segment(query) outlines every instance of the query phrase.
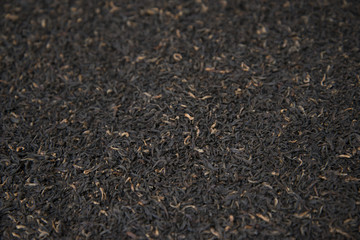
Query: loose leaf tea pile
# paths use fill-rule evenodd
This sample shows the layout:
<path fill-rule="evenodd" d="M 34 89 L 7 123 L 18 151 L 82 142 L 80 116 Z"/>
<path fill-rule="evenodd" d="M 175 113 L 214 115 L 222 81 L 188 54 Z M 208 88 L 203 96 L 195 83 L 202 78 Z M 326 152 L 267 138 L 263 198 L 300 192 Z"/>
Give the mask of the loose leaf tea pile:
<path fill-rule="evenodd" d="M 0 116 L 1 124 L 0 147 L 0 231 L 2 239 L 326 239 L 360 239 L 360 3 L 355 0 L 284 1 L 206 0 L 183 1 L 179 0 L 67 1 L 2 1 L 0 12 Z"/>

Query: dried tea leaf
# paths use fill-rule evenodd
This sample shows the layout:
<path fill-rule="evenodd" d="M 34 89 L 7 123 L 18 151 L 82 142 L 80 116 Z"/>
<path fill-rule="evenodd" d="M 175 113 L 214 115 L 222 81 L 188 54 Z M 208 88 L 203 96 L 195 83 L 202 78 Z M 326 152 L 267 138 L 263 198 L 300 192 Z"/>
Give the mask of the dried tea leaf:
<path fill-rule="evenodd" d="M 263 221 L 268 222 L 271 220 L 266 216 L 263 215 L 259 213 L 257 213 L 256 216 L 263 220 Z"/>
<path fill-rule="evenodd" d="M 302 213 L 297 214 L 299 213 L 297 213 L 293 215 L 297 218 L 301 218 L 299 219 L 304 218 L 306 218 L 304 217 L 308 218 L 312 216 L 308 213 L 311 211 L 308 210 Z"/>
<path fill-rule="evenodd" d="M 177 53 L 173 54 L 173 59 L 176 61 L 181 61 L 183 57 L 182 56 L 180 53 Z"/>
<path fill-rule="evenodd" d="M 19 16 L 14 14 L 6 14 L 5 17 L 5 19 L 13 21 L 17 21 L 19 18 Z"/>
<path fill-rule="evenodd" d="M 214 235 L 219 239 L 221 239 L 221 237 L 220 233 L 217 232 L 214 228 L 210 228 L 210 232 Z"/>
<path fill-rule="evenodd" d="M 205 151 L 199 148 L 195 147 L 194 150 L 200 153 L 203 153 Z"/>
<path fill-rule="evenodd" d="M 191 121 L 194 120 L 194 117 L 191 116 L 187 113 L 186 113 L 183 115 Z"/>
<path fill-rule="evenodd" d="M 248 67 L 243 61 L 241 64 L 241 69 L 246 72 L 248 72 L 250 69 L 249 65 Z"/>

